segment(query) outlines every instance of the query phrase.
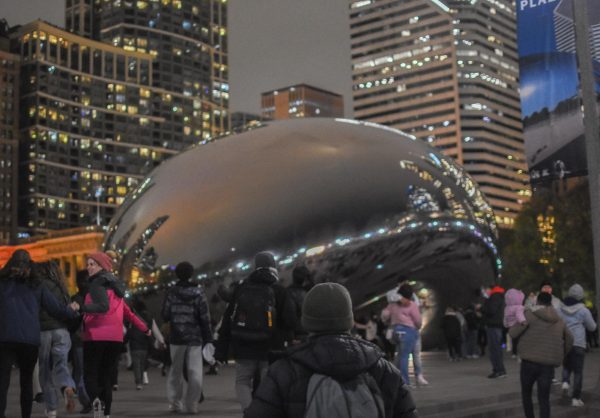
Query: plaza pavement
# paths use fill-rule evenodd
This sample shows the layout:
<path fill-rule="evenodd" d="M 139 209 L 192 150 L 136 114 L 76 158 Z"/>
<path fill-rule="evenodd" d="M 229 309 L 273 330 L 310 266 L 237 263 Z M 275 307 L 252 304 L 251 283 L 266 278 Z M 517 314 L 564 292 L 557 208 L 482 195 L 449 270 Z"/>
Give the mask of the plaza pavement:
<path fill-rule="evenodd" d="M 425 387 L 417 387 L 412 390 L 418 407 L 420 417 L 441 418 L 467 418 L 522 417 L 519 378 L 518 374 L 519 366 L 517 361 L 506 354 L 505 360 L 508 376 L 503 379 L 486 379 L 491 367 L 488 358 L 483 358 L 452 363 L 447 360 L 445 352 L 428 352 L 423 354 L 424 373 L 430 384 Z M 114 393 L 112 418 L 129 417 L 188 417 L 186 414 L 175 415 L 168 412 L 165 391 L 166 378 L 161 376 L 158 369 L 153 368 L 149 371 L 151 383 L 141 391 L 136 391 L 131 372 L 121 368 L 119 379 L 119 390 Z M 242 418 L 235 396 L 234 385 L 234 365 L 228 365 L 221 368 L 218 376 L 204 376 L 204 392 L 206 399 L 199 407 L 199 414 L 195 417 L 220 418 Z M 587 354 L 584 378 L 584 400 L 587 406 L 582 409 L 572 408 L 568 399 L 562 397 L 559 386 L 554 386 L 551 401 L 553 418 L 600 417 L 599 403 L 590 401 L 591 391 L 600 373 L 600 350 Z M 7 418 L 16 418 L 20 415 L 18 399 L 18 375 L 15 370 L 12 377 L 7 414 Z M 34 404 L 34 418 L 44 418 L 44 409 L 42 405 Z M 59 417 L 81 416 L 60 411 Z M 557 369 L 557 378 L 561 369 Z"/>

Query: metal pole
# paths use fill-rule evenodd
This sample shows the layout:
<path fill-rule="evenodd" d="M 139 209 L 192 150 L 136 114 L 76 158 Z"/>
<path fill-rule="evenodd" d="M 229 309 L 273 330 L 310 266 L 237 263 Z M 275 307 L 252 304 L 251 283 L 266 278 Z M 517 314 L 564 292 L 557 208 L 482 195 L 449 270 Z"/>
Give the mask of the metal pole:
<path fill-rule="evenodd" d="M 592 58 L 589 41 L 588 0 L 573 0 L 573 7 L 574 22 L 576 41 L 576 49 L 584 111 L 584 121 L 588 175 L 591 209 L 591 221 L 592 225 L 594 266 L 596 289 L 596 308 L 600 307 L 600 162 L 600 122 L 598 113 L 596 91 L 592 63 Z M 595 394 L 600 392 L 600 377 L 596 384 Z"/>

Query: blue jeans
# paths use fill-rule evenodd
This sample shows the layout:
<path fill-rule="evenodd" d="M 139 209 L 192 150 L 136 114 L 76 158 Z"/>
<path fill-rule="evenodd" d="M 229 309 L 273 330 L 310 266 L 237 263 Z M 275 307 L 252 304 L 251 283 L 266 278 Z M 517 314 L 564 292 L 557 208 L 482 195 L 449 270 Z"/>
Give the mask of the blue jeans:
<path fill-rule="evenodd" d="M 494 373 L 506 373 L 503 361 L 502 336 L 502 328 L 492 327 L 486 327 L 486 332 L 489 349 L 490 357 Z"/>
<path fill-rule="evenodd" d="M 573 391 L 572 398 L 580 399 L 581 397 L 583 374 L 583 370 L 585 354 L 585 348 L 574 346 L 567 355 L 564 361 L 563 367 L 562 378 L 562 382 L 569 382 L 571 373 L 574 375 L 573 382 Z"/>
<path fill-rule="evenodd" d="M 419 335 L 417 329 L 403 325 L 395 325 L 394 330 L 398 339 L 397 348 L 397 354 L 396 365 L 400 370 L 403 378 L 406 384 L 409 385 L 409 375 L 408 370 L 409 360 L 409 356 L 413 351 Z"/>
<path fill-rule="evenodd" d="M 41 343 L 39 349 L 39 371 L 40 381 L 43 391 L 47 411 L 54 411 L 58 409 L 58 401 L 57 390 L 61 390 L 66 387 L 76 388 L 68 366 L 68 356 L 71 346 L 70 334 L 66 329 L 62 328 L 41 332 Z"/>
<path fill-rule="evenodd" d="M 78 399 L 81 405 L 85 407 L 91 404 L 91 401 L 88 396 L 85 388 L 84 379 L 83 352 L 83 346 L 77 346 L 72 349 L 72 376 L 77 385 L 77 389 Z"/>

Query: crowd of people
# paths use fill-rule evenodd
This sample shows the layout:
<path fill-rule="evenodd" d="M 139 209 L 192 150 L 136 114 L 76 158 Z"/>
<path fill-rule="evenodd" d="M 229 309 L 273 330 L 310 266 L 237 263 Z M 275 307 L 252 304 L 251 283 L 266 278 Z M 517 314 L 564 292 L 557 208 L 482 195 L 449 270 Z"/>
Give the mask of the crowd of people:
<path fill-rule="evenodd" d="M 112 255 L 101 252 L 88 255 L 85 270 L 77 273 L 77 292 L 70 297 L 63 274 L 55 262 L 34 263 L 26 250 L 17 250 L 0 272 L 0 418 L 5 418 L 7 396 L 13 365 L 19 368 L 21 416 L 30 418 L 34 399 L 44 403 L 46 417 L 57 417 L 61 402 L 70 413 L 78 400 L 84 414 L 93 412 L 94 418 L 109 418 L 112 411 L 112 393 L 118 389 L 118 365 L 126 344 L 137 391 L 148 383 L 149 352 L 157 349 L 168 372 L 165 389 L 169 412 L 196 414 L 203 399 L 204 363 L 210 366 L 208 374 L 217 373 L 217 364 L 235 360 L 235 392 L 245 418 L 346 416 L 393 417 L 417 417 L 410 386 L 427 386 L 421 356 L 422 301 L 404 276 L 386 295 L 386 307 L 356 320 L 350 295 L 345 287 L 336 283 L 315 284 L 310 270 L 305 266 L 294 267 L 291 286 L 282 287 L 274 255 L 263 251 L 254 256 L 254 270 L 243 280 L 219 289 L 218 295 L 228 304 L 218 325 L 211 321 L 206 294 L 194 277 L 194 265 L 182 261 L 173 270 L 178 281 L 166 291 L 160 313 L 160 328 L 142 299 L 127 300 L 125 283 L 114 274 Z M 571 396 L 573 407 L 580 407 L 584 360 L 587 346 L 597 340 L 596 322 L 583 301 L 585 292 L 578 283 L 571 286 L 564 301 L 552 294 L 551 284 L 544 282 L 537 293 L 526 295 L 518 289 L 505 290 L 497 284 L 480 293 L 467 307 L 447 306 L 440 324 L 451 362 L 480 358 L 488 351 L 492 369 L 489 379 L 505 378 L 504 349 L 508 347 L 519 360 L 523 409 L 527 418 L 533 417 L 532 388 L 536 383 L 541 418 L 550 416 L 549 393 L 553 381 Z M 413 359 L 414 381 L 409 373 L 409 360 Z M 555 369 L 562 365 L 560 380 L 555 378 Z"/>

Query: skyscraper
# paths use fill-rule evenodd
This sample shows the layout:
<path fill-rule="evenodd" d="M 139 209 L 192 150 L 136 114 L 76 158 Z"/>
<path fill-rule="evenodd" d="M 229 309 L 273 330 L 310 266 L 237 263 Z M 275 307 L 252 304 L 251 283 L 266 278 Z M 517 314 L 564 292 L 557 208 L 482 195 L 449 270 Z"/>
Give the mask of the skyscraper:
<path fill-rule="evenodd" d="M 524 151 L 518 89 L 518 71 L 516 41 L 516 16 L 512 1 L 505 0 L 488 0 L 476 2 L 452 0 L 363 0 L 350 2 L 351 46 L 352 50 L 354 115 L 357 119 L 373 121 L 400 129 L 434 145 L 463 165 L 479 184 L 493 207 L 499 226 L 511 226 L 522 204 L 530 194 Z"/>
<path fill-rule="evenodd" d="M 19 68 L 19 56 L 9 52 L 8 26 L 5 21 L 0 21 L 0 245 L 8 244 L 15 240 L 16 232 L 17 207 L 16 203 L 17 195 L 18 138 Z"/>
<path fill-rule="evenodd" d="M 336 93 L 305 84 L 299 84 L 267 92 L 261 93 L 262 118 L 275 120 L 302 117 L 344 117 L 343 104 L 343 97 Z"/>
<path fill-rule="evenodd" d="M 123 199 L 154 166 L 187 147 L 222 133 L 228 129 L 228 109 L 226 0 L 171 1 L 69 0 L 65 3 L 67 31 L 38 20 L 20 28 L 13 35 L 13 49 L 21 58 L 22 90 L 20 94 L 21 130 L 19 201 L 19 230 L 25 234 L 38 235 L 52 230 L 96 224 L 106 225 Z"/>

